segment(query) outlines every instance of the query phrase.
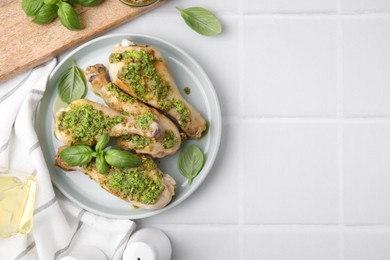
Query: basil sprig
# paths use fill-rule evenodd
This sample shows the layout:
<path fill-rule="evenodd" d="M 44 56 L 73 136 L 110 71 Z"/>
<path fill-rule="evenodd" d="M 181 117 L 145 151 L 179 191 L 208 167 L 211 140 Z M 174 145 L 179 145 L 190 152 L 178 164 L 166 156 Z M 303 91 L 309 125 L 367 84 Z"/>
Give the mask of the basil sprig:
<path fill-rule="evenodd" d="M 116 149 L 110 149 L 105 153 L 104 158 L 108 164 L 109 164 L 116 167 L 134 167 L 134 165 L 139 165 L 141 164 L 141 160 L 139 157 L 135 156 L 131 153 Z"/>
<path fill-rule="evenodd" d="M 182 9 L 177 6 L 176 8 L 180 13 L 186 24 L 195 31 L 202 35 L 209 36 L 214 36 L 220 34 L 222 31 L 222 26 L 220 22 L 216 16 L 205 8 L 197 7 L 191 7 L 186 9 Z"/>
<path fill-rule="evenodd" d="M 38 11 L 32 21 L 37 24 L 45 24 L 49 23 L 54 19 L 57 17 L 57 13 L 58 7 L 57 5 L 50 5 L 44 4 Z"/>
<path fill-rule="evenodd" d="M 92 6 L 90 7 L 98 5 L 104 1 L 102 0 L 74 0 L 74 2 L 79 4 L 83 6 Z"/>
<path fill-rule="evenodd" d="M 74 1 L 66 0 L 22 0 L 22 8 L 27 16 L 33 17 L 32 22 L 39 24 L 46 24 L 51 22 L 58 16 L 61 22 L 64 26 L 70 30 L 80 30 L 82 26 L 81 27 L 80 19 L 78 14 L 72 5 L 74 3 L 84 6 L 94 6 L 98 5 L 105 0 L 72 0 Z"/>
<path fill-rule="evenodd" d="M 137 156 L 129 152 L 122 151 L 117 149 L 111 149 L 104 151 L 109 141 L 109 135 L 102 135 L 98 141 L 95 147 L 95 151 L 90 147 L 86 145 L 76 145 L 67 147 L 62 150 L 59 155 L 62 160 L 66 163 L 72 166 L 76 166 L 86 164 L 90 162 L 95 156 L 95 163 L 96 167 L 101 174 L 105 174 L 110 170 L 110 166 L 119 167 L 137 167 L 142 163 L 141 159 Z"/>
<path fill-rule="evenodd" d="M 83 70 L 76 66 L 74 59 L 72 62 L 72 66 L 65 71 L 60 77 L 58 85 L 58 93 L 62 101 L 69 103 L 73 101 L 84 97 L 86 93 L 87 88 L 86 83 L 86 79 Z"/>
<path fill-rule="evenodd" d="M 67 28 L 70 30 L 77 30 L 81 29 L 81 26 L 78 14 L 72 6 L 72 5 L 67 2 L 61 1 L 58 4 L 59 8 L 58 11 L 58 15 L 62 24 Z"/>
<path fill-rule="evenodd" d="M 203 152 L 195 145 L 189 145 L 181 150 L 179 154 L 178 161 L 178 167 L 182 175 L 187 178 L 189 186 L 191 184 L 193 180 L 199 173 L 203 167 L 205 160 Z"/>

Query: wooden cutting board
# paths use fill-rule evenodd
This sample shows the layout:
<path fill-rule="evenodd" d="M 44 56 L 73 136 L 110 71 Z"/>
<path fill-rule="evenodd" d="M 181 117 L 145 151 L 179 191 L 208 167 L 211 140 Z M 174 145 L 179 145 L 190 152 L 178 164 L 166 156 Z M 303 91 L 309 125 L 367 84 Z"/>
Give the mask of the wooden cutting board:
<path fill-rule="evenodd" d="M 31 18 L 26 16 L 21 7 L 21 0 L 0 0 L 0 82 L 10 78 L 22 72 L 32 68 L 60 54 L 66 50 L 98 36 L 106 31 L 115 27 L 144 13 L 165 3 L 168 0 L 162 0 L 153 6 L 142 8 L 133 8 L 126 5 L 117 0 L 106 0 L 100 5 L 93 7 L 85 7 L 77 6 L 76 9 L 80 16 L 80 19 L 83 29 L 79 31 L 70 31 L 63 26 L 57 17 L 53 23 L 45 25 L 38 25 L 31 22 Z"/>

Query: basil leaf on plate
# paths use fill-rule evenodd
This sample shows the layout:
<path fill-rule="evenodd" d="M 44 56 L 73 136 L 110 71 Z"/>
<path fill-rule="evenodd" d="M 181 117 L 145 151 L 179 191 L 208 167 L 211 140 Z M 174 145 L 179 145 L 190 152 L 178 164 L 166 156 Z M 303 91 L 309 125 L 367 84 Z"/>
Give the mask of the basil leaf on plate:
<path fill-rule="evenodd" d="M 220 34 L 222 31 L 222 26 L 220 22 L 216 16 L 212 13 L 206 9 L 199 7 L 191 7 L 186 9 L 182 9 L 178 7 L 175 8 L 180 12 L 182 17 L 188 26 L 200 34 L 207 36 L 212 36 Z"/>
<path fill-rule="evenodd" d="M 106 174 L 109 170 L 110 168 L 105 159 L 103 153 L 99 153 L 96 157 L 96 159 L 95 164 L 100 174 Z"/>
<path fill-rule="evenodd" d="M 81 29 L 81 27 L 79 17 L 77 13 L 73 7 L 68 2 L 60 1 L 58 4 L 59 8 L 58 11 L 58 15 L 62 24 L 67 28 L 70 30 L 76 30 Z"/>
<path fill-rule="evenodd" d="M 178 161 L 178 167 L 182 175 L 188 179 L 188 183 L 191 184 L 193 180 L 199 173 L 203 167 L 205 159 L 204 156 L 203 152 L 195 145 L 189 145 L 181 150 L 179 154 Z"/>
<path fill-rule="evenodd" d="M 104 1 L 105 0 L 74 0 L 74 2 L 83 6 L 94 6 L 98 5 Z"/>
<path fill-rule="evenodd" d="M 27 16 L 35 16 L 38 12 L 39 10 L 44 4 L 43 0 L 22 0 L 22 9 L 23 9 Z"/>
<path fill-rule="evenodd" d="M 57 16 L 58 5 L 50 5 L 44 4 L 38 11 L 33 20 L 32 21 L 37 24 L 45 24 L 49 23 L 54 20 Z"/>
<path fill-rule="evenodd" d="M 72 61 L 72 66 L 65 71 L 61 76 L 59 80 L 58 91 L 59 97 L 60 95 L 61 100 L 67 103 L 71 103 L 73 101 L 84 97 L 86 93 L 86 81 L 85 76 L 82 70 L 76 66 L 75 61 Z"/>
<path fill-rule="evenodd" d="M 107 163 L 112 166 L 119 167 L 137 167 L 142 164 L 140 163 L 142 162 L 140 158 L 132 153 L 116 149 L 111 149 L 107 151 L 106 151 L 104 157 Z"/>
<path fill-rule="evenodd" d="M 102 152 L 106 147 L 110 139 L 110 137 L 106 134 L 105 134 L 101 136 L 98 141 L 95 147 L 95 151 L 98 152 Z"/>
<path fill-rule="evenodd" d="M 89 146 L 85 145 L 73 145 L 75 146 L 70 146 L 63 149 L 60 153 L 60 158 L 66 163 L 72 166 L 76 166 L 85 164 L 90 162 L 93 156 L 93 154 L 92 156 L 93 151 Z"/>

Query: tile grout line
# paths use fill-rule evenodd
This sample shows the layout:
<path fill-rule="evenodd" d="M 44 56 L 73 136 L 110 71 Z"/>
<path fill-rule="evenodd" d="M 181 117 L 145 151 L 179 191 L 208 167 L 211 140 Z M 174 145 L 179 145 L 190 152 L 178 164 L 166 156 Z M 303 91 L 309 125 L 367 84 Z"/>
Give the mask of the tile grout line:
<path fill-rule="evenodd" d="M 338 200 L 339 198 L 338 205 L 339 216 L 338 214 L 339 234 L 340 260 L 344 260 L 345 256 L 344 241 L 344 185 L 343 144 L 343 119 L 344 113 L 343 108 L 344 104 L 343 101 L 344 97 L 343 86 L 343 30 L 342 17 L 343 16 L 339 15 L 337 21 L 337 102 L 337 117 L 338 121 L 337 132 L 337 152 L 338 174 Z M 338 0 L 338 13 L 341 14 L 341 0 Z"/>
<path fill-rule="evenodd" d="M 239 204 L 238 207 L 238 234 L 239 246 L 238 257 L 240 260 L 244 260 L 244 209 L 244 174 L 245 170 L 243 153 L 244 155 L 244 136 L 243 131 L 242 116 L 245 114 L 243 106 L 244 102 L 244 48 L 245 44 L 244 37 L 244 0 L 241 0 L 238 7 L 239 11 L 238 31 L 239 37 L 238 36 L 239 42 L 238 41 L 239 51 L 239 61 L 240 89 L 239 94 L 240 104 L 240 109 L 239 113 L 240 117 L 238 120 L 239 124 L 239 135 L 242 139 L 239 149 L 240 153 L 239 160 L 240 169 L 238 177 L 238 183 L 239 187 L 238 190 L 239 194 L 238 199 Z"/>

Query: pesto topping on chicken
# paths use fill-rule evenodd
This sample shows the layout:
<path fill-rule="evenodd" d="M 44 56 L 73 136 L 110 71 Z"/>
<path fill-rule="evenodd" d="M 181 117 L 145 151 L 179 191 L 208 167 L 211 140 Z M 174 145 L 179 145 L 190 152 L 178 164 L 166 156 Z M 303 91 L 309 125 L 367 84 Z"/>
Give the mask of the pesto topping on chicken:
<path fill-rule="evenodd" d="M 178 140 L 174 134 L 172 130 L 167 130 L 165 134 L 166 134 L 162 142 L 162 145 L 167 149 L 171 148 L 178 143 Z"/>
<path fill-rule="evenodd" d="M 136 125 L 143 130 L 144 130 L 148 129 L 153 122 L 154 121 L 154 117 L 152 113 L 148 112 L 147 112 L 138 116 L 137 115 L 136 121 Z"/>
<path fill-rule="evenodd" d="M 102 111 L 94 109 L 92 105 L 80 105 L 73 107 L 69 110 L 62 113 L 59 118 L 59 129 L 71 134 L 76 143 L 80 143 L 84 144 L 91 145 L 95 144 L 101 135 L 108 133 L 110 128 L 125 121 L 124 118 L 119 116 L 111 117 L 104 115 Z"/>
<path fill-rule="evenodd" d="M 144 204 L 152 205 L 156 203 L 159 198 L 161 193 L 164 189 L 162 182 L 163 172 L 158 172 L 156 178 L 152 178 L 147 175 L 146 172 L 155 169 L 155 167 L 151 169 L 151 162 L 154 163 L 151 159 L 146 159 L 140 167 L 136 168 L 113 168 L 108 177 L 106 185 L 111 189 L 120 193 L 121 198 L 129 198 L 130 200 L 134 200 Z"/>
<path fill-rule="evenodd" d="M 116 96 L 120 101 L 127 102 L 132 104 L 138 101 L 136 99 L 132 96 L 127 94 L 122 91 L 116 86 L 111 83 L 108 83 L 108 85 L 107 90 Z"/>
<path fill-rule="evenodd" d="M 151 139 L 147 137 L 138 135 L 136 134 L 132 134 L 134 135 L 130 135 L 122 136 L 122 138 L 126 141 L 131 141 L 136 149 L 142 149 L 147 146 L 151 143 Z"/>
<path fill-rule="evenodd" d="M 172 109 L 176 109 L 177 113 L 179 113 L 180 117 L 180 118 L 178 121 L 178 122 L 181 127 L 185 127 L 190 121 L 190 111 L 185 105 L 182 101 L 174 99 L 171 99 L 173 100 L 160 102 L 159 107 L 162 110 L 166 112 Z"/>
<path fill-rule="evenodd" d="M 148 95 L 152 95 L 158 100 L 165 99 L 169 93 L 169 86 L 166 81 L 162 79 L 161 75 L 156 71 L 155 66 L 156 58 L 148 53 L 144 50 L 128 50 L 121 53 L 111 53 L 110 58 L 110 62 L 113 63 L 123 61 L 125 64 L 122 69 L 118 74 L 118 78 L 130 85 L 137 97 L 142 100 L 146 100 Z"/>

